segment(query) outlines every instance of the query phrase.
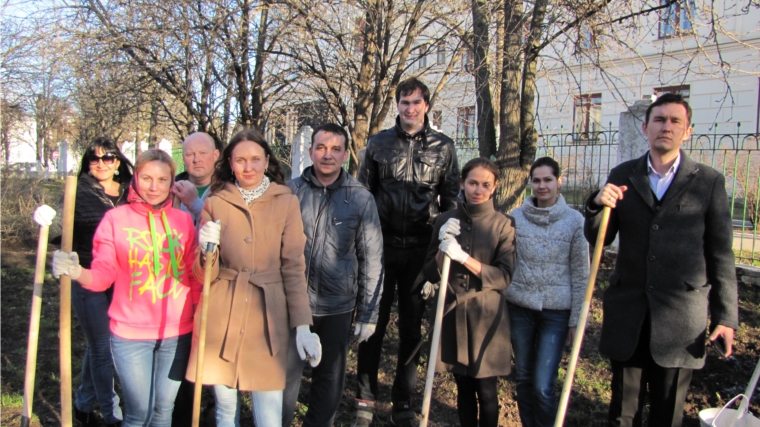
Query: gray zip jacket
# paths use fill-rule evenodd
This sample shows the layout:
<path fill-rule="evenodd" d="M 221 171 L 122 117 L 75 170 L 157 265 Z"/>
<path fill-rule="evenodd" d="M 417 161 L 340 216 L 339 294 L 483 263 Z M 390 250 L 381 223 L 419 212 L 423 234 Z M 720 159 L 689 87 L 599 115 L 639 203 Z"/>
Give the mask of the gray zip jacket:
<path fill-rule="evenodd" d="M 510 215 L 514 216 L 517 239 L 515 272 L 510 286 L 503 292 L 508 302 L 533 310 L 571 310 L 569 326 L 576 327 L 585 293 L 585 287 L 589 273 L 589 255 L 588 244 L 583 233 L 584 219 L 581 213 L 571 208 L 567 205 L 563 196 L 559 195 L 557 203 L 549 208 L 540 208 L 534 205 L 534 196 L 527 197 L 522 206 L 512 211 Z"/>
<path fill-rule="evenodd" d="M 306 238 L 305 255 L 308 292 L 312 314 L 316 316 L 340 314 L 357 309 L 356 322 L 377 324 L 377 320 L 383 280 L 383 239 L 374 198 L 366 188 L 343 170 L 335 182 L 326 187 L 321 184 L 313 173 L 313 167 L 308 167 L 299 177 L 286 182 L 299 199 Z"/>

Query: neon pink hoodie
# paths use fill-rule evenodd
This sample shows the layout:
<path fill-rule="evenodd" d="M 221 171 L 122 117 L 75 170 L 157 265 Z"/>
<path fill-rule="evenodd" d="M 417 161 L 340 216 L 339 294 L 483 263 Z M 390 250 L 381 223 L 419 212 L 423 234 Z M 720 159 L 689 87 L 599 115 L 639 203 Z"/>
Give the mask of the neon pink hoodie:
<path fill-rule="evenodd" d="M 199 302 L 202 284 L 195 279 L 191 269 L 197 245 L 195 228 L 191 217 L 188 213 L 171 207 L 171 197 L 158 209 L 154 209 L 142 200 L 131 185 L 128 198 L 130 203 L 110 210 L 106 213 L 96 231 L 93 242 L 92 283 L 85 288 L 94 291 L 104 291 L 114 284 L 113 298 L 109 311 L 111 332 L 118 336 L 127 339 L 158 339 L 178 336 L 191 332 L 193 328 L 193 305 Z"/>

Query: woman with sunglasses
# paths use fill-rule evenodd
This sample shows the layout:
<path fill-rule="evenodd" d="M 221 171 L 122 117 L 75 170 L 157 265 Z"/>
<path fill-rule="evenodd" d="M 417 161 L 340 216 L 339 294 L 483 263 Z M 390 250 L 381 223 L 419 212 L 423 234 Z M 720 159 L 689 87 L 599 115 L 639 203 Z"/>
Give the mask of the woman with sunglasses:
<path fill-rule="evenodd" d="M 72 281 L 72 305 L 86 338 L 86 351 L 82 362 L 81 383 L 77 390 L 74 405 L 74 416 L 85 427 L 99 425 L 93 410 L 97 405 L 107 426 L 120 425 L 122 418 L 119 399 L 114 390 L 114 369 L 111 351 L 108 311 L 113 293 L 110 289 L 103 292 L 97 292 L 86 289 L 77 281 Z M 80 263 L 86 268 L 91 267 L 93 238 L 100 221 L 107 211 L 126 202 L 127 189 L 132 177 L 133 166 L 112 140 L 99 136 L 87 148 L 82 158 L 78 176 L 74 221 L 73 250 L 80 254 Z M 54 209 L 44 205 L 35 214 L 35 219 L 44 226 L 45 211 L 51 221 L 55 213 Z M 60 239 L 61 215 L 51 229 L 51 236 L 59 236 L 51 240 L 56 244 Z"/>
<path fill-rule="evenodd" d="M 190 349 L 194 305 L 198 302 L 202 285 L 194 277 L 190 270 L 197 245 L 195 225 L 188 213 L 172 207 L 170 192 L 176 167 L 170 155 L 160 150 L 153 149 L 143 152 L 137 159 L 134 178 L 127 194 L 129 203 L 107 212 L 94 234 L 91 268 L 82 268 L 76 252 L 55 251 L 53 258 L 53 275 L 67 274 L 85 288 L 94 291 L 104 291 L 113 287 L 113 300 L 109 309 L 111 342 L 115 367 L 120 380 L 124 403 L 123 427 L 169 426 L 177 392 L 185 372 Z"/>

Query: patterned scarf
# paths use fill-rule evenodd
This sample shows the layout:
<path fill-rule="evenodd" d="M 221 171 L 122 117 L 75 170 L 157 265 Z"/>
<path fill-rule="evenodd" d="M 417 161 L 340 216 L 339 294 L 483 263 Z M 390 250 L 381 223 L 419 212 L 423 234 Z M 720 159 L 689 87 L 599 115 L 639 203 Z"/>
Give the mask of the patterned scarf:
<path fill-rule="evenodd" d="M 235 184 L 247 204 L 251 203 L 262 195 L 266 191 L 270 184 L 269 178 L 265 175 L 262 180 L 260 184 L 255 188 L 251 190 L 248 190 L 241 188 L 236 179 Z"/>

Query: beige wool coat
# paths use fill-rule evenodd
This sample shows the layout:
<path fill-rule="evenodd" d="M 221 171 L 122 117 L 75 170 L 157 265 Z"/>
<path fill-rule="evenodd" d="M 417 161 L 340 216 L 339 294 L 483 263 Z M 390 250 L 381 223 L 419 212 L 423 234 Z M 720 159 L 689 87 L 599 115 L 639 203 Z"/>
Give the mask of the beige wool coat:
<path fill-rule="evenodd" d="M 220 384 L 246 391 L 267 391 L 284 389 L 289 347 L 288 342 L 291 329 L 299 325 L 312 323 L 305 278 L 304 247 L 306 240 L 303 230 L 299 202 L 288 187 L 272 182 L 262 196 L 247 205 L 234 183 L 227 183 L 225 188 L 207 198 L 200 223 L 220 220 L 222 229 L 218 257 L 213 267 L 209 301 L 207 332 L 204 356 L 203 384 Z M 186 378 L 195 382 L 201 311 L 199 304 L 196 310 L 192 347 Z M 204 273 L 199 252 L 192 271 L 202 281 Z"/>

